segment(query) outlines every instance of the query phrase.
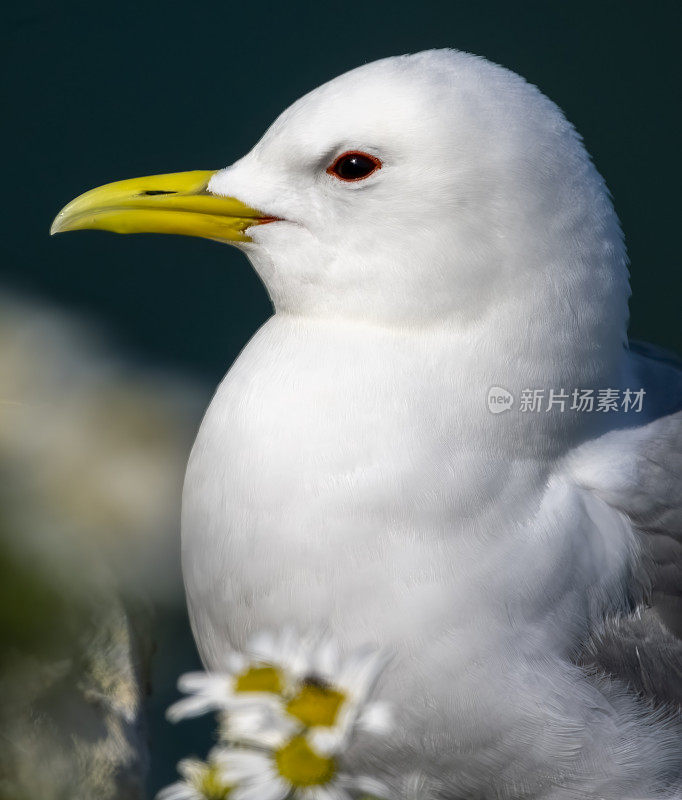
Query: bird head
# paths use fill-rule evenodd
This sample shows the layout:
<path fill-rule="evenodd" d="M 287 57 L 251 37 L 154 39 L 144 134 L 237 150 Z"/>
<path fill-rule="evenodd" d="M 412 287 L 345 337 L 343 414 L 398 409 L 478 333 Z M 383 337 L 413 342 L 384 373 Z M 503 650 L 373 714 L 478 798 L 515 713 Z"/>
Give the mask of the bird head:
<path fill-rule="evenodd" d="M 403 325 L 470 324 L 497 314 L 523 325 L 536 314 L 556 311 L 559 323 L 579 327 L 602 317 L 608 303 L 614 335 L 620 340 L 624 333 L 628 293 L 625 251 L 619 225 L 604 184 L 575 131 L 554 103 L 516 74 L 475 56 L 452 50 L 439 50 L 381 60 L 355 69 L 312 91 L 283 112 L 249 153 L 227 168 L 121 181 L 87 192 L 64 208 L 54 222 L 53 232 L 85 228 L 130 232 L 150 231 L 196 235 L 234 244 L 245 252 L 268 290 L 277 312 Z"/>

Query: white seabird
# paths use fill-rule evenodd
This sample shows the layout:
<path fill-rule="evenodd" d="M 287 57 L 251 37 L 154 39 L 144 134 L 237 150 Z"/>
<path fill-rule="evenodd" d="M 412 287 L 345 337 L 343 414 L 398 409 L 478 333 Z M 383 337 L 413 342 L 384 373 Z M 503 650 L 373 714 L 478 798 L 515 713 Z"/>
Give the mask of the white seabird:
<path fill-rule="evenodd" d="M 234 242 L 245 252 L 270 293 L 275 313 L 250 341 L 215 393 L 190 458 L 183 497 L 183 568 L 196 643 L 208 668 L 217 668 L 227 644 L 239 647 L 253 631 L 293 624 L 300 630 L 327 628 L 347 647 L 370 641 L 390 648 L 396 656 L 382 691 L 405 713 L 398 734 L 383 751 L 356 755 L 379 760 L 390 771 L 397 795 L 415 770 L 433 779 L 434 798 L 658 798 L 679 796 L 680 743 L 671 720 L 636 696 L 636 689 L 668 701 L 679 691 L 679 621 L 672 596 L 679 592 L 681 515 L 680 462 L 682 380 L 675 364 L 628 349 L 626 336 L 628 285 L 625 247 L 608 192 L 575 131 L 556 106 L 522 78 L 479 57 L 445 49 L 384 60 L 358 68 L 313 91 L 285 110 L 250 153 L 226 169 L 137 179 L 96 189 L 65 207 L 53 229 L 96 227 L 124 232 L 160 229 Z M 624 395 L 644 388 L 642 410 L 570 410 L 573 389 Z M 510 411 L 492 415 L 486 402 L 492 386 L 516 398 Z M 545 401 L 539 411 L 521 403 L 535 389 Z M 669 662 L 678 680 L 660 671 Z"/>

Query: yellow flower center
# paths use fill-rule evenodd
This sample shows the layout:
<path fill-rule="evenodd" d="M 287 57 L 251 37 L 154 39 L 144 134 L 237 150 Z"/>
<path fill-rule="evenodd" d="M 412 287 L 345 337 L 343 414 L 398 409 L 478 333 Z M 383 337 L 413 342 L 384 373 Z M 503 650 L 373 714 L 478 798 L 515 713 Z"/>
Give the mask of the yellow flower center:
<path fill-rule="evenodd" d="M 318 726 L 330 727 L 335 724 L 339 710 L 345 700 L 345 696 L 337 690 L 314 683 L 305 683 L 300 690 L 287 704 L 286 708 L 287 712 L 298 719 L 307 727 Z"/>
<path fill-rule="evenodd" d="M 203 773 L 200 777 L 195 788 L 208 800 L 228 800 L 232 787 L 224 783 L 220 778 L 218 770 L 216 766 L 208 765 Z"/>
<path fill-rule="evenodd" d="M 292 739 L 284 746 L 275 753 L 275 760 L 280 775 L 291 784 L 296 787 L 317 785 L 329 783 L 334 777 L 336 770 L 336 764 L 333 758 L 325 757 L 314 752 L 304 736 L 297 736 Z"/>
<path fill-rule="evenodd" d="M 268 692 L 277 694 L 281 692 L 283 687 L 283 682 L 277 669 L 271 666 L 251 666 L 244 672 L 238 676 L 235 681 L 235 692 Z"/>

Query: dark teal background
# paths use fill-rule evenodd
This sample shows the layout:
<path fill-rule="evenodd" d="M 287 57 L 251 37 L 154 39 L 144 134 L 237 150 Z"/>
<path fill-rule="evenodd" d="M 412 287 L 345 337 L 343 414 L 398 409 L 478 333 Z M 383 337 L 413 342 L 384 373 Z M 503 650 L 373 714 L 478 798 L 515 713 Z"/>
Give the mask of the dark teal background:
<path fill-rule="evenodd" d="M 47 229 L 58 208 L 82 191 L 110 180 L 167 171 L 225 166 L 250 148 L 278 112 L 307 90 L 353 66 L 379 57 L 433 47 L 451 46 L 475 52 L 521 73 L 558 103 L 578 129 L 611 190 L 625 231 L 632 263 L 632 333 L 682 350 L 678 311 L 682 284 L 678 248 L 680 224 L 680 2 L 474 2 L 277 2 L 85 2 L 35 3 L 30 0 L 7 7 L 1 51 L 3 61 L 4 127 L 9 140 L 3 149 L 2 195 L 8 206 L 3 213 L 2 262 L 6 282 L 39 293 L 106 322 L 122 343 L 146 355 L 195 371 L 215 383 L 270 308 L 263 290 L 240 253 L 211 242 L 153 235 L 130 237 L 91 232 L 48 238 Z"/>
<path fill-rule="evenodd" d="M 474 2 L 264 2 L 84 2 L 38 3 L 28 0 L 5 10 L 1 43 L 5 145 L 2 151 L 2 284 L 40 295 L 101 322 L 122 346 L 140 358 L 183 369 L 214 386 L 255 329 L 270 314 L 267 296 L 242 255 L 230 248 L 202 240 L 155 236 L 122 237 L 93 231 L 48 238 L 50 221 L 63 204 L 88 188 L 116 179 L 161 172 L 224 167 L 249 149 L 280 110 L 318 84 L 367 60 L 426 48 L 450 46 L 474 52 L 521 73 L 558 103 L 576 126 L 610 188 L 625 231 L 632 264 L 632 334 L 681 351 L 680 176 L 680 4 L 676 2 Z M 171 732 L 155 717 L 153 786 L 171 779 L 176 756 L 204 747 L 193 724 Z M 183 618 L 169 620 L 164 646 L 184 668 L 195 663 Z M 157 710 L 170 692 L 167 685 L 156 698 Z"/>

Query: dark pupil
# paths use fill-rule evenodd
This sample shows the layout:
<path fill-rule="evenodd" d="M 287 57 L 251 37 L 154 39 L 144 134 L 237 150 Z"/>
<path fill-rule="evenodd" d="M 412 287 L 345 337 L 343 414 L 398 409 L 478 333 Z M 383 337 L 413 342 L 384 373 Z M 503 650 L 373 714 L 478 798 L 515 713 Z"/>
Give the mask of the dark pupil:
<path fill-rule="evenodd" d="M 376 165 L 371 159 L 359 154 L 354 154 L 345 157 L 339 161 L 336 167 L 337 174 L 342 178 L 349 180 L 358 179 L 366 176 L 374 170 Z"/>

